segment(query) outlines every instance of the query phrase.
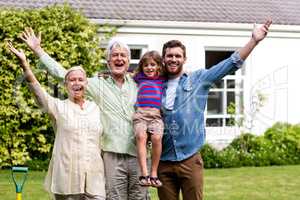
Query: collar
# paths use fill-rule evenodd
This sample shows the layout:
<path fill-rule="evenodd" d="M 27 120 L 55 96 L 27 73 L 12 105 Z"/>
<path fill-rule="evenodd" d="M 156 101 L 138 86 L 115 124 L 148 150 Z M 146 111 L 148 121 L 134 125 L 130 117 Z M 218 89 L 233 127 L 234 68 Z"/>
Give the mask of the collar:
<path fill-rule="evenodd" d="M 184 73 L 180 76 L 178 84 L 179 83 L 183 80 L 183 79 L 188 77 L 189 75 L 190 74 L 186 72 L 182 72 Z M 163 83 L 163 89 L 167 89 L 168 81 L 171 79 L 167 79 L 167 81 Z"/>
<path fill-rule="evenodd" d="M 106 77 L 103 78 L 109 83 L 112 84 L 116 84 L 116 81 L 111 77 L 113 76 L 109 75 Z M 124 76 L 124 83 L 129 81 L 130 74 L 128 73 L 127 72 Z"/>

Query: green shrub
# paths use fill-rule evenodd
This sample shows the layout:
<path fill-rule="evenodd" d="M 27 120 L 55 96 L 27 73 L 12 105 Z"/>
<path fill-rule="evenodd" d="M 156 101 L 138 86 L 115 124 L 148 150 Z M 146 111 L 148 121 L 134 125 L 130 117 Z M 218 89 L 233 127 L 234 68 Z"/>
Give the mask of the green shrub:
<path fill-rule="evenodd" d="M 276 123 L 276 124 L 267 130 L 264 135 L 265 140 L 269 141 L 272 144 L 270 148 L 270 156 L 271 164 L 277 165 L 288 164 L 300 163 L 300 132 L 299 125 L 292 126 L 292 125 L 284 123 Z"/>
<path fill-rule="evenodd" d="M 104 54 L 100 47 L 99 37 L 97 34 L 98 29 L 108 27 L 100 27 L 91 23 L 80 13 L 72 9 L 69 5 L 47 7 L 42 9 L 26 10 L 0 9 L 0 105 L 0 168 L 4 166 L 9 166 L 13 164 L 22 164 L 31 159 L 47 160 L 49 158 L 54 138 L 53 130 L 48 117 L 38 109 L 25 83 L 17 60 L 6 48 L 6 41 L 11 40 L 17 48 L 22 48 L 25 52 L 29 61 L 39 80 L 44 86 L 48 86 L 49 91 L 56 96 L 64 97 L 60 85 L 44 72 L 40 72 L 37 66 L 39 61 L 29 50 L 26 46 L 19 38 L 19 34 L 23 31 L 25 27 L 31 27 L 37 32 L 42 31 L 42 46 L 50 55 L 61 63 L 64 67 L 68 68 L 75 65 L 81 65 L 86 69 L 88 76 L 102 67 L 100 61 Z M 108 33 L 104 38 L 110 37 L 112 33 Z"/>
<path fill-rule="evenodd" d="M 230 146 L 239 151 L 250 153 L 254 151 L 258 148 L 259 148 L 259 143 L 258 145 L 256 137 L 253 134 L 249 133 L 242 133 L 239 137 L 234 139 L 231 143 Z"/>
<path fill-rule="evenodd" d="M 201 148 L 200 152 L 204 163 L 204 167 L 207 168 L 216 168 L 220 167 L 217 161 L 218 161 L 218 154 L 217 150 L 210 146 L 211 145 L 206 144 Z"/>
<path fill-rule="evenodd" d="M 207 168 L 214 168 L 219 167 L 226 168 L 230 167 L 253 166 L 283 165 L 300 164 L 300 124 L 292 125 L 284 123 L 276 123 L 261 136 L 255 136 L 249 133 L 242 134 L 231 142 L 230 145 L 221 151 L 218 151 L 206 144 L 200 151 L 204 161 L 204 166 Z"/>
<path fill-rule="evenodd" d="M 239 156 L 238 152 L 232 147 L 230 146 L 228 147 L 222 151 L 219 152 L 218 159 L 219 166 L 222 168 L 239 167 L 240 165 L 239 158 Z"/>
<path fill-rule="evenodd" d="M 44 159 L 46 160 L 40 159 L 31 159 L 33 160 L 28 160 L 25 164 L 30 170 L 39 171 L 47 171 L 48 169 L 48 167 L 50 159 Z"/>

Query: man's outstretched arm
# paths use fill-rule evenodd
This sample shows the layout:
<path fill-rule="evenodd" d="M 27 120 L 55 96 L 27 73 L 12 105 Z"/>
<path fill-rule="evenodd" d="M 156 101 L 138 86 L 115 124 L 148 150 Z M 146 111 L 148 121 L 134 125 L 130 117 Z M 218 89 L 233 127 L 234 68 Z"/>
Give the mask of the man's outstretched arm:
<path fill-rule="evenodd" d="M 268 30 L 271 24 L 272 24 L 272 20 L 270 19 L 268 19 L 265 23 L 258 27 L 254 26 L 251 38 L 250 39 L 246 44 L 245 46 L 238 50 L 240 57 L 243 60 L 245 60 L 256 46 L 257 44 L 265 38 L 268 32 Z"/>
<path fill-rule="evenodd" d="M 268 28 L 269 28 L 272 22 L 271 20 L 267 20 L 264 24 L 258 27 L 255 26 L 253 30 L 252 35 L 250 39 L 246 44 L 245 46 L 241 48 L 231 55 L 231 57 L 220 62 L 209 69 L 207 70 L 199 70 L 199 76 L 202 77 L 198 80 L 206 81 L 210 85 L 214 82 L 221 79 L 233 71 L 238 70 L 242 65 L 245 60 L 256 46 L 259 42 L 265 38 L 268 32 Z"/>
<path fill-rule="evenodd" d="M 21 35 L 21 38 L 34 53 L 37 57 L 38 56 L 43 65 L 44 68 L 55 78 L 61 81 L 63 81 L 66 73 L 66 69 L 62 67 L 59 63 L 52 58 L 45 52 L 41 46 L 41 33 L 40 33 L 36 36 L 32 28 L 25 28 Z"/>

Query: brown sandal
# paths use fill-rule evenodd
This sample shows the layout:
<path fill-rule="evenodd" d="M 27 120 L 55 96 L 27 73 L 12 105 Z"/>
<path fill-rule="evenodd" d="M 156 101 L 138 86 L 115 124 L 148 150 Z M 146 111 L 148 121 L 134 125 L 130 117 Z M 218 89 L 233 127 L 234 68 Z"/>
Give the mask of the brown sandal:
<path fill-rule="evenodd" d="M 150 177 L 148 176 L 139 176 L 139 182 L 138 180 L 139 185 L 143 186 L 141 187 L 146 187 L 151 186 L 151 184 Z"/>
<path fill-rule="evenodd" d="M 150 177 L 151 186 L 154 187 L 161 187 L 162 186 L 162 182 L 160 181 L 158 177 Z"/>

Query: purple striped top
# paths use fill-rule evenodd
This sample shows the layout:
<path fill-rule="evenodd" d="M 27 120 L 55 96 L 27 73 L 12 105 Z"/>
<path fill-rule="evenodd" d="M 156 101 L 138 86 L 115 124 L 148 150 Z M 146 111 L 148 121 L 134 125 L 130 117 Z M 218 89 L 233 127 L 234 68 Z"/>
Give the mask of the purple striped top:
<path fill-rule="evenodd" d="M 157 76 L 152 78 L 145 76 L 143 72 L 140 72 L 134 76 L 134 80 L 138 83 L 138 88 L 137 101 L 135 105 L 137 107 L 147 107 L 156 108 L 160 109 L 161 105 L 162 94 L 163 84 L 166 80 L 166 78 L 162 76 Z"/>

